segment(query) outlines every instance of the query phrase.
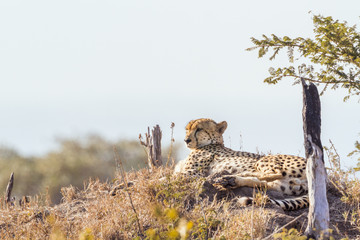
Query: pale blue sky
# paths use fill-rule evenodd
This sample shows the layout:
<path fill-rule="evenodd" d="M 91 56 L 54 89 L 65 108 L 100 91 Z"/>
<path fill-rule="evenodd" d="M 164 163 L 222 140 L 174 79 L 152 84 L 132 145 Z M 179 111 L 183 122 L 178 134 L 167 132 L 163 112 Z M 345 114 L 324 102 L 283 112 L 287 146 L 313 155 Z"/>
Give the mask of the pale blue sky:
<path fill-rule="evenodd" d="M 269 66 L 279 66 L 286 63 L 286 53 L 273 63 L 266 59 L 257 59 L 257 52 L 245 52 L 246 48 L 251 46 L 250 36 L 259 37 L 263 34 L 270 34 L 311 37 L 313 25 L 309 11 L 347 21 L 352 25 L 359 24 L 360 2 L 356 0 L 350 1 L 237 1 L 152 1 L 148 0 L 140 1 L 66 1 L 0 1 L 0 144 L 13 147 L 25 154 L 41 154 L 55 147 L 55 137 L 80 137 L 88 133 L 97 133 L 109 139 L 135 138 L 149 126 L 159 124 L 163 128 L 164 144 L 169 142 L 170 122 L 175 122 L 175 140 L 182 143 L 186 123 L 192 119 L 204 117 L 228 121 L 228 129 L 225 134 L 226 145 L 238 150 L 242 141 L 243 150 L 304 155 L 301 112 L 302 105 L 301 86 L 292 86 L 290 79 L 277 86 L 269 86 L 262 82 L 267 75 Z M 322 98 L 323 110 L 323 145 L 328 145 L 328 139 L 332 139 L 343 159 L 351 151 L 360 131 L 360 105 L 355 98 L 344 104 L 342 92 L 329 92 Z M 347 165 L 356 163 L 350 159 Z"/>

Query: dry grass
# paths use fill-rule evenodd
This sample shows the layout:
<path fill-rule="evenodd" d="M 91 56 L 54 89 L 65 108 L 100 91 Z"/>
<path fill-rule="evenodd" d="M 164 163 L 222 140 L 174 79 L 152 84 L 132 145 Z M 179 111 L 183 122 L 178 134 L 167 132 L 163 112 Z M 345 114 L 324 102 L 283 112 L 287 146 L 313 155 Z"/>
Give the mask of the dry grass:
<path fill-rule="evenodd" d="M 61 204 L 54 206 L 50 206 L 46 204 L 40 204 L 41 199 L 34 199 L 26 206 L 7 206 L 3 203 L 0 207 L 0 235 L 2 239 L 132 239 L 136 238 L 161 239 L 179 239 L 183 238 L 202 239 L 214 238 L 219 239 L 241 239 L 260 238 L 265 236 L 266 229 L 264 227 L 272 216 L 271 211 L 262 207 L 241 209 L 233 202 L 216 200 L 211 201 L 201 196 L 203 190 L 202 185 L 204 179 L 192 181 L 172 176 L 170 168 L 161 168 L 151 174 L 146 169 L 135 172 L 127 173 L 126 177 L 128 181 L 133 183 L 132 187 L 124 188 L 121 178 L 113 183 L 103 183 L 92 180 L 86 183 L 83 190 L 78 190 L 71 186 L 62 189 L 63 199 Z M 141 224 L 138 228 L 137 220 Z M 132 205 L 129 199 L 131 195 Z"/>
<path fill-rule="evenodd" d="M 0 239 L 262 239 L 292 220 L 294 217 L 283 214 L 280 210 L 264 207 L 262 196 L 256 196 L 260 206 L 240 207 L 236 201 L 227 199 L 208 198 L 204 191 L 204 179 L 197 179 L 187 180 L 183 178 L 171 176 L 172 169 L 163 167 L 158 169 L 152 173 L 145 169 L 123 174 L 130 186 L 126 188 L 120 175 L 111 183 L 105 183 L 95 180 L 89 180 L 81 191 L 71 186 L 62 189 L 63 201 L 60 205 L 50 206 L 46 201 L 46 196 L 34 198 L 25 206 L 8 206 L 4 204 L 4 199 L 1 199 L 0 212 Z M 359 220 L 352 223 L 349 217 L 338 215 L 344 221 L 357 231 L 354 236 L 359 233 Z M 355 188 L 358 184 L 347 193 L 358 198 L 359 194 Z M 344 203 L 350 210 L 358 200 Z M 297 227 L 299 231 L 303 230 L 301 224 L 296 224 L 288 227 Z M 353 208 L 352 214 L 359 216 L 358 208 Z"/>

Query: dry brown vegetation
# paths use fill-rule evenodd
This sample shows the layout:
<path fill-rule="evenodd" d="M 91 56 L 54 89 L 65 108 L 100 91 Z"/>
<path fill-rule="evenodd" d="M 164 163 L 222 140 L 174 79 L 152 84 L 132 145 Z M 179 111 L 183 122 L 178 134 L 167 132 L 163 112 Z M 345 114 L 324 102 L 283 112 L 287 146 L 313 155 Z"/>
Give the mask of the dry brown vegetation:
<path fill-rule="evenodd" d="M 71 186 L 62 189 L 63 198 L 61 204 L 52 206 L 46 200 L 46 196 L 33 197 L 29 203 L 21 206 L 17 203 L 13 206 L 5 205 L 2 198 L 0 209 L 0 233 L 1 239 L 261 239 L 270 236 L 287 224 L 287 228 L 296 228 L 288 232 L 280 232 L 275 236 L 284 239 L 304 239 L 299 236 L 306 225 L 306 215 L 307 209 L 290 212 L 284 212 L 280 209 L 265 205 L 261 194 L 256 195 L 257 200 L 255 206 L 241 207 L 236 200 L 237 192 L 217 191 L 204 179 L 186 179 L 172 175 L 172 170 L 168 167 L 162 167 L 152 172 L 146 169 L 119 174 L 113 182 L 102 182 L 98 180 L 89 180 L 81 190 Z M 359 239 L 360 235 L 359 186 L 359 181 L 349 178 L 340 179 L 341 172 L 337 171 L 331 175 L 332 181 L 337 183 L 336 188 L 329 184 L 329 200 L 331 212 L 331 225 L 335 238 Z M 128 188 L 124 183 L 125 176 Z"/>

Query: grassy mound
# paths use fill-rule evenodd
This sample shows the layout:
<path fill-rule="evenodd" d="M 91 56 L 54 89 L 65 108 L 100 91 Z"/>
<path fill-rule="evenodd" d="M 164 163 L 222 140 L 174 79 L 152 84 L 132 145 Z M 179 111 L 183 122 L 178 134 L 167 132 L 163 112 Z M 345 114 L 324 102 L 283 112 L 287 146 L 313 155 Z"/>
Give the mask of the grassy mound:
<path fill-rule="evenodd" d="M 299 236 L 306 226 L 306 216 L 307 209 L 289 212 L 285 212 L 278 208 L 266 205 L 262 194 L 256 194 L 256 204 L 246 207 L 240 206 L 236 200 L 236 192 L 227 191 L 223 192 L 218 192 L 207 183 L 206 179 L 186 179 L 172 175 L 172 169 L 163 167 L 151 173 L 145 169 L 119 175 L 112 183 L 89 180 L 81 190 L 71 187 L 62 188 L 63 199 L 61 204 L 53 206 L 46 201 L 46 196 L 38 197 L 33 197 L 29 203 L 16 204 L 12 206 L 5 205 L 2 198 L 0 209 L 0 233 L 1 239 L 261 239 L 268 236 L 287 239 L 288 235 Z M 358 181 L 338 172 L 331 175 L 331 182 L 336 184 L 329 184 L 328 198 L 330 206 L 331 226 L 336 239 L 344 238 L 355 239 L 360 236 L 360 217 L 359 202 L 360 197 L 357 189 L 360 185 Z M 289 229 L 296 228 L 289 231 L 281 231 L 283 226 Z"/>

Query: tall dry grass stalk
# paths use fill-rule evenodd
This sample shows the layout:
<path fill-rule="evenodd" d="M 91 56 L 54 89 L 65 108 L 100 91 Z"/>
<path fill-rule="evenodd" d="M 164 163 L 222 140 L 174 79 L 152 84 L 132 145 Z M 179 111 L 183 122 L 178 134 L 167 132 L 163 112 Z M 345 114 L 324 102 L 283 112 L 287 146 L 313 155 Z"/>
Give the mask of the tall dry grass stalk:
<path fill-rule="evenodd" d="M 175 165 L 175 161 L 173 157 L 172 156 L 173 149 L 173 145 L 175 141 L 174 136 L 174 131 L 175 123 L 172 122 L 170 127 L 171 129 L 171 134 L 170 145 L 167 161 L 165 166 L 168 167 L 171 159 L 172 163 L 171 161 L 171 166 L 174 166 Z"/>
<path fill-rule="evenodd" d="M 126 192 L 133 211 L 134 211 L 135 216 L 137 225 L 138 225 L 138 230 L 142 237 L 143 236 L 144 236 L 142 227 L 141 226 L 137 211 L 136 210 L 134 206 L 132 198 L 130 193 L 128 190 L 128 182 L 126 177 L 126 173 L 124 170 L 122 162 L 115 146 L 114 147 L 115 159 L 115 163 L 116 161 L 119 168 L 120 177 L 121 176 L 123 181 L 124 187 L 125 192 Z"/>

